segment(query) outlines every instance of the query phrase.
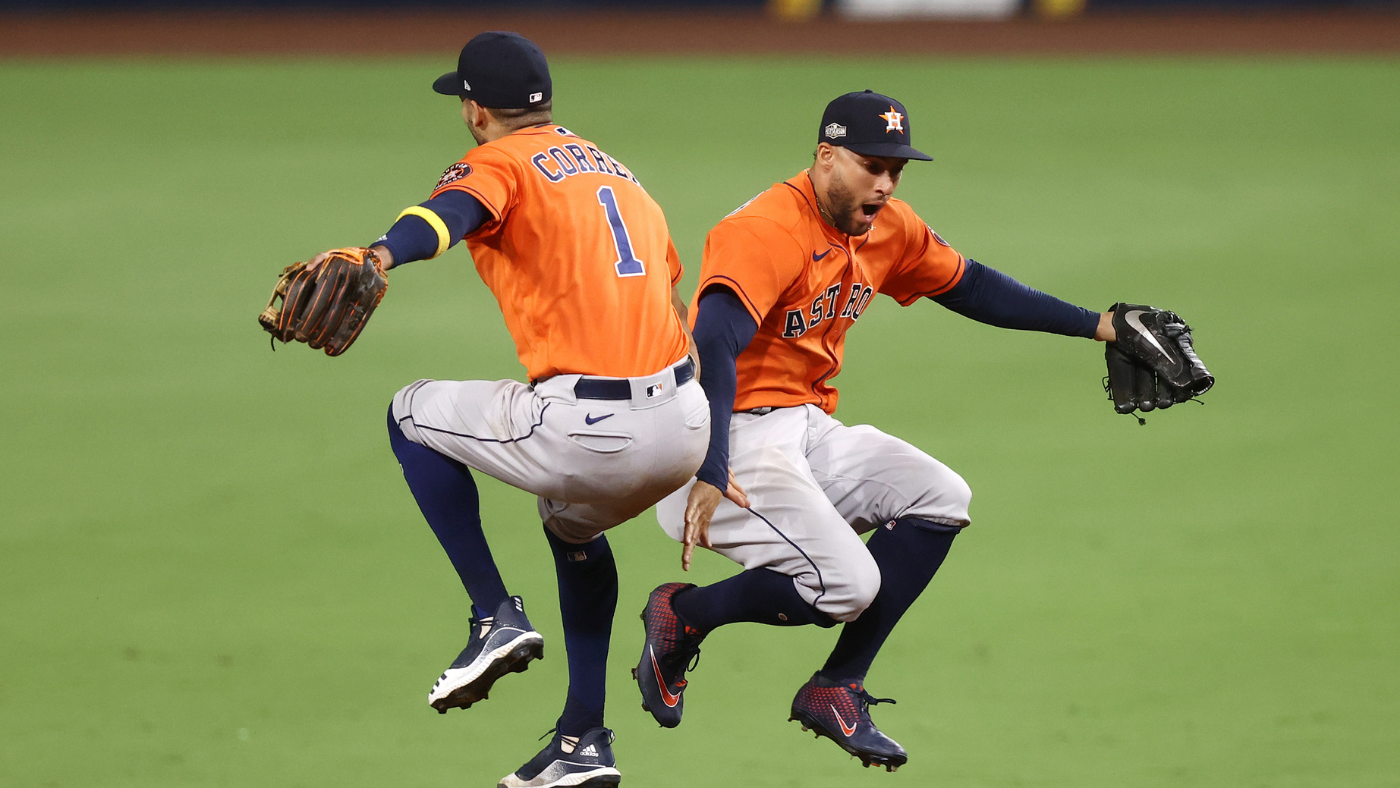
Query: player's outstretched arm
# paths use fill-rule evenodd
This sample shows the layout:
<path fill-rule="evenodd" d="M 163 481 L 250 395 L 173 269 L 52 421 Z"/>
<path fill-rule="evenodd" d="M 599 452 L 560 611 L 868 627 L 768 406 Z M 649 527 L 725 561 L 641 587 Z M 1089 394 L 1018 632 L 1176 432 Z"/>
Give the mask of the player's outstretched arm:
<path fill-rule="evenodd" d="M 1105 353 L 1108 372 L 1105 385 L 1119 414 L 1164 409 L 1205 393 L 1215 381 L 1194 352 L 1190 330 L 1175 313 L 1146 306 L 1117 304 L 1107 312 L 1099 313 L 1073 305 L 1026 286 L 996 270 L 969 259 L 963 278 L 946 292 L 932 298 L 945 307 L 976 320 L 1001 327 L 1088 337 L 1106 343 Z"/>
<path fill-rule="evenodd" d="M 383 271 L 414 261 L 435 258 L 488 221 L 492 216 L 483 205 L 469 193 L 454 189 L 402 212 L 388 232 L 379 238 L 372 247 L 384 263 Z M 307 267 L 313 271 L 322 264 L 328 253 L 322 253 L 308 262 Z"/>
<path fill-rule="evenodd" d="M 1027 286 L 999 271 L 969 259 L 964 273 L 958 283 L 942 294 L 932 296 L 932 300 L 953 311 L 977 321 L 1004 328 L 1037 331 L 1109 341 L 1112 331 L 1111 319 L 1106 326 L 1102 314 L 1069 303 Z"/>

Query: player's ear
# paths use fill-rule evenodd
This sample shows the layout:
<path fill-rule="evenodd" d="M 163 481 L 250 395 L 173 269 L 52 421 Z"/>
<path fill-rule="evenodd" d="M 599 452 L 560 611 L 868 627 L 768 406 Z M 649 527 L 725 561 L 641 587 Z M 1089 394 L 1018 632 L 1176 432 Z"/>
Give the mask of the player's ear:
<path fill-rule="evenodd" d="M 486 126 L 485 109 L 474 100 L 463 98 L 463 116 L 465 123 L 471 128 L 480 129 Z"/>
<path fill-rule="evenodd" d="M 829 171 L 833 166 L 836 152 L 834 146 L 824 142 L 818 144 L 814 157 L 814 165 L 825 171 Z"/>

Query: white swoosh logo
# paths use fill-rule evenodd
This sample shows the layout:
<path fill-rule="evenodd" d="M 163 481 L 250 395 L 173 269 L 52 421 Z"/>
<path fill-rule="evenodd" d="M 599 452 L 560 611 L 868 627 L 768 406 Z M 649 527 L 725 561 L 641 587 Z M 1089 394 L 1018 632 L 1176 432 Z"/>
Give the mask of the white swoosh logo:
<path fill-rule="evenodd" d="M 1167 352 L 1158 342 L 1154 334 L 1145 327 L 1141 321 L 1140 316 L 1146 313 L 1142 310 L 1131 310 L 1125 313 L 1124 318 L 1127 324 L 1142 335 L 1164 356 L 1170 361 L 1171 357 Z"/>

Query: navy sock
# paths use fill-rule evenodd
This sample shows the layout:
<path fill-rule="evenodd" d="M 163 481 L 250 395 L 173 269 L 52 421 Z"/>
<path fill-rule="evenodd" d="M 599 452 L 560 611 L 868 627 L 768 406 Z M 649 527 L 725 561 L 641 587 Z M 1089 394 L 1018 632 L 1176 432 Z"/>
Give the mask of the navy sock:
<path fill-rule="evenodd" d="M 606 537 L 601 534 L 586 544 L 573 544 L 563 541 L 546 527 L 545 532 L 554 556 L 569 673 L 569 688 L 564 710 L 556 725 L 561 735 L 580 736 L 591 728 L 603 726 L 606 688 L 606 666 L 613 620 L 618 596 L 618 579 L 614 557 Z"/>
<path fill-rule="evenodd" d="M 478 492 L 470 471 L 466 466 L 433 450 L 410 441 L 395 422 L 391 407 L 388 425 L 391 446 L 400 464 L 406 481 L 422 513 L 449 557 L 472 601 L 477 617 L 491 616 L 508 595 L 481 527 Z"/>
<path fill-rule="evenodd" d="M 703 632 L 708 632 L 722 625 L 740 622 L 750 622 L 781 626 L 794 626 L 812 624 L 824 627 L 834 626 L 836 621 L 808 604 L 797 591 L 792 577 L 764 568 L 748 570 L 712 585 L 687 589 L 677 593 L 672 601 L 675 610 L 684 623 Z"/>
<path fill-rule="evenodd" d="M 867 545 L 881 572 L 881 587 L 872 603 L 855 621 L 845 624 L 834 649 L 820 673 L 824 677 L 838 683 L 862 683 L 879 650 L 902 616 L 924 590 L 943 562 L 960 528 L 912 518 L 897 520 L 892 529 L 882 527 L 869 539 Z"/>

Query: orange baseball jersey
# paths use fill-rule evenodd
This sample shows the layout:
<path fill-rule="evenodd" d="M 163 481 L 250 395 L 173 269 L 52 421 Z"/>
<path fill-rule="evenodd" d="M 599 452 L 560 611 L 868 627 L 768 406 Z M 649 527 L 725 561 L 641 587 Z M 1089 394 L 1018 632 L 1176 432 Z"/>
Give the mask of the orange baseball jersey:
<path fill-rule="evenodd" d="M 812 182 L 806 172 L 767 190 L 722 220 L 707 236 L 699 285 L 691 311 L 693 321 L 699 297 L 711 286 L 724 286 L 734 291 L 759 326 L 754 339 L 738 357 L 735 411 L 812 403 L 833 414 L 839 393 L 829 382 L 840 372 L 846 333 L 864 311 L 875 293 L 884 293 L 906 307 L 922 297 L 943 294 L 961 279 L 967 262 L 900 200 L 891 199 L 866 235 L 850 237 L 824 223 L 818 212 Z"/>
<path fill-rule="evenodd" d="M 688 345 L 683 326 L 671 304 L 671 290 L 683 272 L 662 211 L 629 170 L 598 147 L 563 128 L 549 125 L 523 129 L 474 149 L 445 172 L 431 196 L 455 189 L 471 193 L 492 216 L 465 240 L 481 278 L 495 295 L 531 381 L 569 373 L 614 377 L 650 375 L 684 358 Z"/>

